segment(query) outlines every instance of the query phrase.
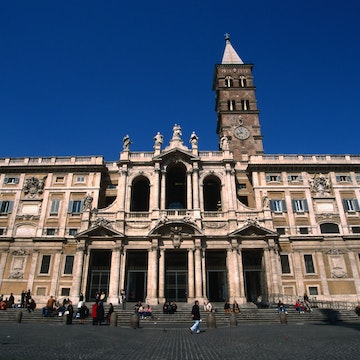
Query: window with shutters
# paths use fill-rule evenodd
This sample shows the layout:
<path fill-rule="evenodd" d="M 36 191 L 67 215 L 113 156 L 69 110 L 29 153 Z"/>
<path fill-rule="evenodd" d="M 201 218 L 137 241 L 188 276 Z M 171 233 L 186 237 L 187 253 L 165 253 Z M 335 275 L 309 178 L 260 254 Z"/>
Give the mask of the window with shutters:
<path fill-rule="evenodd" d="M 60 200 L 58 199 L 54 199 L 52 200 L 51 201 L 50 212 L 50 216 L 57 216 L 59 213 L 60 204 Z"/>
<path fill-rule="evenodd" d="M 282 213 L 287 211 L 285 200 L 270 200 L 270 210 L 275 213 Z"/>
<path fill-rule="evenodd" d="M 82 212 L 83 202 L 82 200 L 73 200 L 69 202 L 68 211 L 69 213 L 76 214 L 80 214 Z"/>
<path fill-rule="evenodd" d="M 282 180 L 282 178 L 280 174 L 267 174 L 266 177 L 266 182 L 270 183 L 271 182 L 281 182 Z"/>
<path fill-rule="evenodd" d="M 349 175 L 336 175 L 336 181 L 339 182 L 351 182 L 351 176 Z"/>
<path fill-rule="evenodd" d="M 360 211 L 359 205 L 357 199 L 344 199 L 342 200 L 344 209 L 347 212 L 355 212 Z"/>
<path fill-rule="evenodd" d="M 12 212 L 13 208 L 13 206 L 14 202 L 10 200 L 6 200 L 4 201 L 0 201 L 0 215 L 6 215 Z"/>
<path fill-rule="evenodd" d="M 298 174 L 289 174 L 288 177 L 288 182 L 294 182 L 296 183 L 303 182 L 303 180 L 302 175 Z"/>
<path fill-rule="evenodd" d="M 306 199 L 293 199 L 292 202 L 293 211 L 297 213 L 301 213 L 308 212 L 308 208 L 307 201 Z"/>
<path fill-rule="evenodd" d="M 5 177 L 4 182 L 4 184 L 18 184 L 19 182 L 19 178 L 17 177 Z"/>

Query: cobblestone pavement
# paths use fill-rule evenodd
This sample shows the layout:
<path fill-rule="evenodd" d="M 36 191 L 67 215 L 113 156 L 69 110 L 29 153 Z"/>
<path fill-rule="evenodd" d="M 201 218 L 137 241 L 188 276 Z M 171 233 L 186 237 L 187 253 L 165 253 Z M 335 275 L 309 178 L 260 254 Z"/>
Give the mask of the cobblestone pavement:
<path fill-rule="evenodd" d="M 195 359 L 213 360 L 240 359 L 352 359 L 359 358 L 360 345 L 360 323 L 341 323 L 336 325 L 324 324 L 267 324 L 241 325 L 231 328 L 204 329 L 200 334 L 191 334 L 188 327 L 168 328 L 144 328 L 134 329 L 122 327 L 98 326 L 73 324 L 69 326 L 61 324 L 23 324 L 3 322 L 0 325 L 0 359 L 10 360 L 15 359 L 104 359 L 143 359 L 147 360 L 178 359 L 190 360 Z"/>

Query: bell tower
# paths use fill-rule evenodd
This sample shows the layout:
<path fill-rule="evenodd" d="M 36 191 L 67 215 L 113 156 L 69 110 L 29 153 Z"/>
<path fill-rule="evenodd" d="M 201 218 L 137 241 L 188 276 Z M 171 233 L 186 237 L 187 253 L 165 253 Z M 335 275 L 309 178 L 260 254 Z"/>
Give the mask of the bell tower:
<path fill-rule="evenodd" d="M 216 64 L 215 69 L 213 85 L 213 89 L 216 93 L 216 102 L 215 109 L 217 113 L 217 133 L 219 137 L 220 148 L 225 138 L 229 144 L 229 149 L 233 152 L 235 161 L 247 161 L 248 155 L 263 154 L 262 136 L 260 131 L 259 114 L 257 107 L 252 71 L 253 65 L 244 63 L 231 44 L 229 34 L 225 34 L 225 48 L 221 64 Z"/>

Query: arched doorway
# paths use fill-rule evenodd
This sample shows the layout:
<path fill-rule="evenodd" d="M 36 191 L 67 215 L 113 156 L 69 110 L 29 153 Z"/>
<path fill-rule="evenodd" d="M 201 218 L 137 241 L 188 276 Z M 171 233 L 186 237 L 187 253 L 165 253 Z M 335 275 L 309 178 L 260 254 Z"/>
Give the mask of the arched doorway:
<path fill-rule="evenodd" d="M 167 167 L 166 180 L 166 205 L 165 205 L 167 209 L 183 209 L 187 208 L 186 197 L 187 190 L 186 177 L 186 167 L 182 164 L 171 164 Z"/>

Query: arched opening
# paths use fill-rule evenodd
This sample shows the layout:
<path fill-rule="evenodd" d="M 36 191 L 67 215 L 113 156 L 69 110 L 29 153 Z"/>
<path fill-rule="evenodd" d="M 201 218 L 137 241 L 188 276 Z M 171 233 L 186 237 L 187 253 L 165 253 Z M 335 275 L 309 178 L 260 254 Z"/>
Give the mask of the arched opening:
<path fill-rule="evenodd" d="M 204 211 L 220 211 L 222 207 L 221 204 L 221 183 L 220 179 L 215 176 L 209 176 L 207 177 L 206 177 L 203 183 L 204 206 Z"/>
<path fill-rule="evenodd" d="M 339 233 L 339 228 L 337 224 L 335 223 L 324 223 L 320 224 L 320 229 L 321 233 L 325 234 L 328 233 Z"/>
<path fill-rule="evenodd" d="M 185 209 L 187 204 L 186 201 L 187 186 L 186 181 L 186 167 L 182 164 L 173 164 L 168 166 L 167 170 L 166 179 L 166 209 Z"/>
<path fill-rule="evenodd" d="M 140 176 L 133 180 L 132 187 L 131 200 L 130 207 L 130 211 L 145 211 L 143 212 L 149 211 L 149 203 L 150 189 L 150 185 L 149 181 L 146 177 Z"/>

